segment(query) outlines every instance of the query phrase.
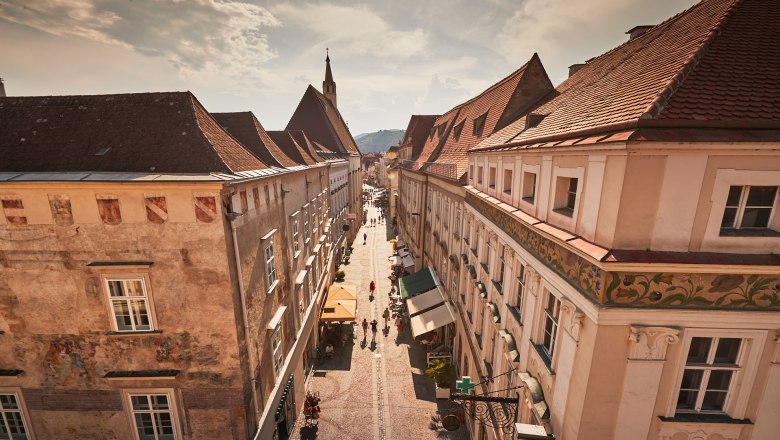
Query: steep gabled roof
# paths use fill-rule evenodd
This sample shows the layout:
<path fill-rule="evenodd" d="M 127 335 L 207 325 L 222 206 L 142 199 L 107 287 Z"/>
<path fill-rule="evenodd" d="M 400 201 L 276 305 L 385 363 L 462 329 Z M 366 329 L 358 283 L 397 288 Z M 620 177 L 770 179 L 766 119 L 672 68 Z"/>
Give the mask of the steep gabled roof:
<path fill-rule="evenodd" d="M 233 113 L 212 113 L 212 115 L 223 128 L 243 145 L 267 164 L 271 166 L 284 167 L 294 166 L 298 164 L 291 160 L 276 144 L 267 133 L 261 124 L 252 112 L 235 112 Z"/>
<path fill-rule="evenodd" d="M 440 115 L 412 115 L 405 131 L 404 136 L 400 143 L 403 147 L 411 146 L 411 160 L 417 160 L 424 147 L 433 127 Z M 391 147 L 390 151 L 397 147 Z"/>
<path fill-rule="evenodd" d="M 246 149 L 218 124 L 190 92 L 168 92 L 107 95 L 28 97 L 14 97 L 0 98 L 0 171 L 53 172 L 76 171 L 120 172 L 200 173 L 245 171 L 269 168 L 266 164 Z"/>
<path fill-rule="evenodd" d="M 307 150 L 298 143 L 293 136 L 290 131 L 268 131 L 267 133 L 287 156 L 298 165 L 314 165 L 316 162 L 307 151 Z"/>
<path fill-rule="evenodd" d="M 702 128 L 711 127 L 778 128 L 780 119 L 780 33 L 780 2 L 773 0 L 706 0 L 652 28 L 643 34 L 588 62 L 559 86 L 546 103 L 533 111 L 544 116 L 538 125 L 526 127 L 525 119 L 516 121 L 481 143 L 477 149 L 499 147 L 505 144 L 522 145 L 571 138 L 639 127 L 671 127 Z"/>
<path fill-rule="evenodd" d="M 358 148 L 338 109 L 323 95 L 313 87 L 309 85 L 291 118 L 285 130 L 303 130 L 311 140 L 324 146 L 333 152 L 344 153 L 360 153 Z"/>
<path fill-rule="evenodd" d="M 324 149 L 321 145 L 317 144 L 309 139 L 305 132 L 298 130 L 289 130 L 290 135 L 295 139 L 298 144 L 309 157 L 315 162 L 320 162 L 324 160 L 322 156 L 318 154 L 318 150 Z"/>
<path fill-rule="evenodd" d="M 535 53 L 527 63 L 511 74 L 472 99 L 455 107 L 438 118 L 418 159 L 421 162 L 435 162 L 439 164 L 455 164 L 459 178 L 467 169 L 467 151 L 486 137 L 510 123 L 536 104 L 554 89 L 539 59 Z M 423 165 L 423 171 L 430 165 Z"/>

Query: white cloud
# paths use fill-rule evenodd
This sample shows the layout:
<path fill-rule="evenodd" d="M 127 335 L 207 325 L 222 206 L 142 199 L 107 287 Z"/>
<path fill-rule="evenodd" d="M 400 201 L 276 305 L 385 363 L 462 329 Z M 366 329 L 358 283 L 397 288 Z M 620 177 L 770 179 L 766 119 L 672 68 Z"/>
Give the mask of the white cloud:
<path fill-rule="evenodd" d="M 266 8 L 238 1 L 216 0 L 158 1 L 52 0 L 29 2 L 22 0 L 5 0 L 0 7 L 0 18 L 59 36 L 75 36 L 99 42 L 127 47 L 148 56 L 161 57 L 188 75 L 219 75 L 240 78 L 261 67 L 266 62 L 277 55 L 267 42 L 266 28 L 278 26 L 278 21 Z"/>
<path fill-rule="evenodd" d="M 389 58 L 406 58 L 424 53 L 428 45 L 428 34 L 421 29 L 404 30 L 396 28 L 376 13 L 361 5 L 353 6 L 342 6 L 331 4 L 313 4 L 301 5 L 279 4 L 271 9 L 285 24 L 299 29 L 303 32 L 312 32 L 318 36 L 319 42 L 326 46 L 337 47 L 340 54 L 349 55 L 373 55 Z"/>

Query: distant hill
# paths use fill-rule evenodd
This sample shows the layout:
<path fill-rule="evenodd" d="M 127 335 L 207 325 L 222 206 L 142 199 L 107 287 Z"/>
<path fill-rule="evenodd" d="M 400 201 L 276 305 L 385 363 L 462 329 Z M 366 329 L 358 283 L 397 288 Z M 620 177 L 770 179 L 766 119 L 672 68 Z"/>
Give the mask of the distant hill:
<path fill-rule="evenodd" d="M 383 152 L 388 150 L 390 146 L 397 145 L 403 137 L 404 133 L 404 130 L 396 129 L 390 129 L 386 130 L 381 130 L 376 132 L 359 134 L 353 138 L 361 152 L 365 153 L 376 152 Z"/>

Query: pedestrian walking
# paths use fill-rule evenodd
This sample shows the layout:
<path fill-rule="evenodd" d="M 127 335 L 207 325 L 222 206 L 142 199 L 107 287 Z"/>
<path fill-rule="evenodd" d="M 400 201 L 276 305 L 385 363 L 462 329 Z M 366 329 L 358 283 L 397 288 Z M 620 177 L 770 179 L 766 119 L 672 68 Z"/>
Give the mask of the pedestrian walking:
<path fill-rule="evenodd" d="M 375 319 L 371 321 L 372 338 L 372 342 L 375 342 L 378 329 L 378 323 L 376 319 Z"/>
<path fill-rule="evenodd" d="M 364 242 L 364 246 L 366 243 L 367 237 L 367 233 L 365 233 L 363 234 Z"/>
<path fill-rule="evenodd" d="M 396 319 L 396 324 L 398 332 L 399 337 L 403 330 L 403 321 L 401 317 L 399 315 Z"/>
<path fill-rule="evenodd" d="M 362 322 L 362 326 L 364 333 L 364 340 L 366 339 L 368 327 L 368 323 L 366 319 L 364 318 Z"/>
<path fill-rule="evenodd" d="M 374 281 L 372 280 L 370 283 L 369 287 L 371 296 L 373 296 L 375 291 L 376 286 Z"/>
<path fill-rule="evenodd" d="M 387 328 L 388 328 L 389 321 L 390 317 L 390 313 L 388 308 L 385 308 L 384 313 L 383 311 L 384 327 Z"/>

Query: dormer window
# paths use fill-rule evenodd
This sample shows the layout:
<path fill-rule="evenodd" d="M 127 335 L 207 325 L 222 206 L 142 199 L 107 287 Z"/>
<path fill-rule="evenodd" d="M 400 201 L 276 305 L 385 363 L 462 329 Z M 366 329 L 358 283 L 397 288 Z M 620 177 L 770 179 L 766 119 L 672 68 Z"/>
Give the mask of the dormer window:
<path fill-rule="evenodd" d="M 462 131 L 463 127 L 465 123 L 465 119 L 455 126 L 455 127 L 453 131 L 453 136 L 455 140 L 458 140 Z"/>
<path fill-rule="evenodd" d="M 576 202 L 578 178 L 558 177 L 554 211 L 565 216 L 572 217 L 576 206 Z"/>
<path fill-rule="evenodd" d="M 440 138 L 443 136 L 445 129 L 445 124 L 442 124 L 437 127 L 438 135 L 439 139 Z"/>
<path fill-rule="evenodd" d="M 473 135 L 476 136 L 481 136 L 484 129 L 484 127 L 487 115 L 487 111 L 486 113 L 482 115 L 475 119 L 474 118 L 473 127 Z"/>

